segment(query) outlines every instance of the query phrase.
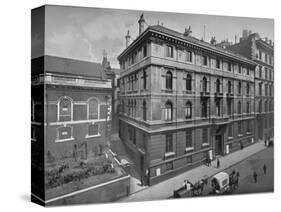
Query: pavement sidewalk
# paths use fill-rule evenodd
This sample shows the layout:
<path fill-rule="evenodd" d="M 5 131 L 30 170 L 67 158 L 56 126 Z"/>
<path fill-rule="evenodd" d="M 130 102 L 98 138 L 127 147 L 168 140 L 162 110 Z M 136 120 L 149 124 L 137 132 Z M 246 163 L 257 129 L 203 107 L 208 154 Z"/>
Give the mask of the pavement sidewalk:
<path fill-rule="evenodd" d="M 216 168 L 216 160 L 213 161 L 210 167 L 203 165 L 169 179 L 157 184 L 143 189 L 131 194 L 130 196 L 123 198 L 117 201 L 124 202 L 138 201 L 155 200 L 166 199 L 173 195 L 173 191 L 179 188 L 183 185 L 183 181 L 187 179 L 193 183 L 203 178 L 209 177 L 221 171 L 234 165 L 256 153 L 257 153 L 266 148 L 264 145 L 264 143 L 259 141 L 259 142 L 244 148 L 243 150 L 240 150 L 220 158 L 220 168 Z"/>

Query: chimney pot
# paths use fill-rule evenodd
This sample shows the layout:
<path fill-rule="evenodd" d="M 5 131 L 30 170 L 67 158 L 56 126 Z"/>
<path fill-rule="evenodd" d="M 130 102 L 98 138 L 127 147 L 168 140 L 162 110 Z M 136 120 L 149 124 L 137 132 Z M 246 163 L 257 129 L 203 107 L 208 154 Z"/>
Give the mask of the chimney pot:
<path fill-rule="evenodd" d="M 125 35 L 126 43 L 126 49 L 130 44 L 131 35 L 130 37 L 130 31 L 128 30 L 126 37 Z"/>
<path fill-rule="evenodd" d="M 144 16 L 143 13 L 142 13 L 138 22 L 139 24 L 139 36 L 143 31 L 144 33 L 144 26 L 145 20 L 143 16 Z"/>

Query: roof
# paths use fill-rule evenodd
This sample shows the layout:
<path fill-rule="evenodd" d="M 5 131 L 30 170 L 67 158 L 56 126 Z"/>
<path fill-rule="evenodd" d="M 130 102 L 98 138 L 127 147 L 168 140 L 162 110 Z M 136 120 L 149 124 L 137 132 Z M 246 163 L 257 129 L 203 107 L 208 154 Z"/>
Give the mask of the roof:
<path fill-rule="evenodd" d="M 221 180 L 228 179 L 229 175 L 228 174 L 224 172 L 221 172 L 217 174 L 212 177 L 216 179 L 218 180 Z"/>
<path fill-rule="evenodd" d="M 227 56 L 236 58 L 237 59 L 243 60 L 248 63 L 255 65 L 255 63 L 245 57 L 235 53 L 228 50 L 225 50 L 219 47 L 217 47 L 211 44 L 204 41 L 198 39 L 192 36 L 185 36 L 184 34 L 173 30 L 162 26 L 160 25 L 152 25 L 154 26 L 149 26 L 145 31 L 145 32 L 140 35 L 135 41 L 131 43 L 132 44 L 120 54 L 120 56 L 126 52 L 126 50 L 133 46 L 138 40 L 142 36 L 149 31 L 155 31 L 171 36 L 175 37 L 196 45 L 202 48 L 203 48 L 215 51 L 218 53 L 227 55 Z"/>
<path fill-rule="evenodd" d="M 101 79 L 105 79 L 105 77 L 102 65 L 103 64 L 97 63 L 67 58 L 60 57 L 54 56 L 46 55 L 38 58 L 32 59 L 32 64 L 35 64 L 39 62 L 37 61 L 41 61 L 44 56 L 44 71 L 48 73 L 66 74 L 80 76 L 91 77 Z M 34 69 L 33 73 L 36 72 Z"/>

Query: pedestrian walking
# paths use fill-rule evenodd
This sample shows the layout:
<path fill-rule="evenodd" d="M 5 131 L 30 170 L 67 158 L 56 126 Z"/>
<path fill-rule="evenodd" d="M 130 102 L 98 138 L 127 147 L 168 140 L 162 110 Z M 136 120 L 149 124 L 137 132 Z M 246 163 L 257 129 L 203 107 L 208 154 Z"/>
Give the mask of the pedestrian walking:
<path fill-rule="evenodd" d="M 240 174 L 237 170 L 236 174 L 237 182 L 237 187 L 239 187 L 239 180 Z"/>
<path fill-rule="evenodd" d="M 263 171 L 266 176 L 267 167 L 264 163 L 263 170 Z"/>
<path fill-rule="evenodd" d="M 220 161 L 221 160 L 217 159 L 217 168 L 220 168 Z"/>
<path fill-rule="evenodd" d="M 255 170 L 253 174 L 254 182 L 257 183 L 257 179 L 258 175 L 257 174 Z"/>

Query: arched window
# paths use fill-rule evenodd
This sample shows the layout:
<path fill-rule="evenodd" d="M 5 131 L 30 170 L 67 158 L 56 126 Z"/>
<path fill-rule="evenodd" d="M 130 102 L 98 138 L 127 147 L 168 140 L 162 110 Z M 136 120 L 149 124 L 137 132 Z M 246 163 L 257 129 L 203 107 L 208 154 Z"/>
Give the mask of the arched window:
<path fill-rule="evenodd" d="M 88 102 L 88 119 L 98 119 L 99 117 L 99 107 L 98 100 L 93 98 L 94 99 L 90 99 Z"/>
<path fill-rule="evenodd" d="M 188 119 L 192 117 L 192 104 L 189 100 L 186 104 L 185 113 L 185 118 Z"/>
<path fill-rule="evenodd" d="M 61 121 L 68 121 L 72 120 L 72 100 L 68 97 L 63 97 L 59 100 L 58 107 L 58 120 Z"/>
<path fill-rule="evenodd" d="M 220 91 L 220 80 L 218 78 L 216 81 L 216 92 L 219 93 Z"/>
<path fill-rule="evenodd" d="M 171 121 L 173 118 L 173 106 L 171 102 L 169 101 L 165 104 L 164 115 L 164 120 L 167 121 Z"/>
<path fill-rule="evenodd" d="M 146 102 L 144 99 L 143 103 L 142 107 L 143 105 L 143 120 L 146 121 L 147 119 L 147 115 L 146 117 L 147 111 Z"/>
<path fill-rule="evenodd" d="M 231 86 L 231 81 L 228 81 L 228 93 L 231 93 L 231 89 L 232 91 Z"/>
<path fill-rule="evenodd" d="M 190 74 L 187 74 L 186 81 L 186 89 L 187 91 L 191 91 L 192 89 L 192 78 Z"/>
<path fill-rule="evenodd" d="M 242 112 L 242 106 L 240 101 L 238 101 L 238 114 L 241 114 Z"/>
<path fill-rule="evenodd" d="M 207 81 L 206 77 L 203 77 L 202 84 L 203 92 L 206 92 L 207 90 Z"/>
<path fill-rule="evenodd" d="M 268 111 L 267 102 L 267 101 L 264 102 L 264 107 L 266 109 L 264 109 L 266 113 Z"/>
<path fill-rule="evenodd" d="M 166 74 L 166 89 L 168 89 L 172 90 L 173 86 L 172 79 L 173 81 L 173 76 L 171 72 L 169 70 Z"/>

